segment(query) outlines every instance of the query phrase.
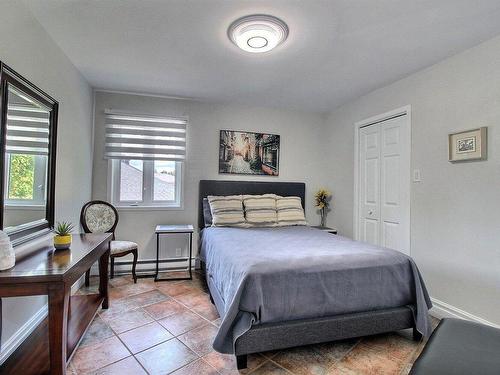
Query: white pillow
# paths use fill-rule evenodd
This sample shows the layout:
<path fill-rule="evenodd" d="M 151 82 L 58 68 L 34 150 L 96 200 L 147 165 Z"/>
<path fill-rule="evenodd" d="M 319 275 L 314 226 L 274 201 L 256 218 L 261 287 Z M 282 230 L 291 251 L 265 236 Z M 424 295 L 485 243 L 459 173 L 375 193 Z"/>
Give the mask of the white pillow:
<path fill-rule="evenodd" d="M 241 195 L 235 195 L 231 196 L 208 196 L 207 198 L 209 203 L 212 216 L 212 226 L 235 226 L 239 227 L 246 226 L 243 208 L 243 201 Z"/>
<path fill-rule="evenodd" d="M 272 227 L 277 225 L 276 196 L 275 194 L 266 194 L 262 195 L 243 195 L 243 201 L 245 212 L 245 218 L 248 224 L 257 227 Z"/>
<path fill-rule="evenodd" d="M 276 199 L 278 226 L 308 225 L 305 219 L 305 216 L 300 197 L 284 197 L 278 196 Z"/>

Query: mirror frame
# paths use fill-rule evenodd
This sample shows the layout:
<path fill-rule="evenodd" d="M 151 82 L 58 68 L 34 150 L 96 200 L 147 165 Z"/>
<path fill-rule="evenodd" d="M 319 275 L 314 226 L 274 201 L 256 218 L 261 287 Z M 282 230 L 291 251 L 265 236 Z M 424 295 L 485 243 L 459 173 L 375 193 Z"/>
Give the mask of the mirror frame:
<path fill-rule="evenodd" d="M 0 173 L 0 227 L 3 231 L 4 225 L 4 215 L 5 159 L 7 120 L 8 90 L 9 84 L 24 92 L 51 109 L 49 112 L 49 147 L 47 171 L 46 206 L 45 220 L 40 220 L 29 223 L 19 225 L 15 230 L 7 233 L 14 246 L 45 234 L 51 231 L 54 226 L 55 198 L 56 145 L 58 110 L 59 105 L 57 101 L 9 67 L 0 61 Z"/>

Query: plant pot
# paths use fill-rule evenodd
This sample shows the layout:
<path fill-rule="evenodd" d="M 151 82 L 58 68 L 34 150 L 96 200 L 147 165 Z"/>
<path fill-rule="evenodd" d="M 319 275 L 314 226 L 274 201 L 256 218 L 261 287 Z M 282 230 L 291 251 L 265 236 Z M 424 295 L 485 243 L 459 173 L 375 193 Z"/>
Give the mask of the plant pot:
<path fill-rule="evenodd" d="M 72 237 L 70 234 L 68 235 L 62 235 L 64 236 L 56 235 L 54 237 L 54 247 L 58 250 L 69 249 L 71 245 Z"/>

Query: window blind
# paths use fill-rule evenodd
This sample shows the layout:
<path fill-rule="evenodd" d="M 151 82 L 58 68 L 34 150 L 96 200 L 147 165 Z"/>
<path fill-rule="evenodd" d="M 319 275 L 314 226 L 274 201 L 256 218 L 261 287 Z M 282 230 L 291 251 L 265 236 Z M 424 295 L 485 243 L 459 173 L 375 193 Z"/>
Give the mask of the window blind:
<path fill-rule="evenodd" d="M 186 133 L 187 119 L 172 117 L 126 114 L 111 112 L 105 112 L 105 159 L 112 159 L 160 160 L 177 161 L 181 161 L 185 160 L 186 154 Z"/>
<path fill-rule="evenodd" d="M 21 104 L 8 104 L 7 122 L 6 143 L 6 153 L 41 155 L 48 155 L 49 149 L 49 113 L 47 110 L 33 106 Z"/>

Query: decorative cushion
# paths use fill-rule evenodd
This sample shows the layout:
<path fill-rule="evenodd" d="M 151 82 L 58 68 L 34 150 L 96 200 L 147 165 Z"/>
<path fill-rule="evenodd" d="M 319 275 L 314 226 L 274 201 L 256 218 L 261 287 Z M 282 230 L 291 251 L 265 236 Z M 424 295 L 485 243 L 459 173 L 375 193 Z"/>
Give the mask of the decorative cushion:
<path fill-rule="evenodd" d="M 109 231 L 113 226 L 117 218 L 112 208 L 104 204 L 97 203 L 88 207 L 85 212 L 85 219 L 88 229 L 93 233 L 103 233 Z"/>
<path fill-rule="evenodd" d="M 246 221 L 253 226 L 262 227 L 269 227 L 276 226 L 277 222 L 276 199 L 276 194 L 265 194 L 263 195 L 243 195 L 243 201 Z"/>
<path fill-rule="evenodd" d="M 111 241 L 110 246 L 110 253 L 112 254 L 116 254 L 137 249 L 138 245 L 136 243 L 129 241 Z"/>
<path fill-rule="evenodd" d="M 278 196 L 276 199 L 277 214 L 278 226 L 306 225 L 307 225 L 305 218 L 305 216 L 300 197 L 284 197 Z"/>
<path fill-rule="evenodd" d="M 243 201 L 241 195 L 234 195 L 230 196 L 208 196 L 207 198 L 209 203 L 212 216 L 212 226 L 234 226 L 241 227 L 246 225 L 243 208 Z"/>
<path fill-rule="evenodd" d="M 205 227 L 210 227 L 212 224 L 212 216 L 210 208 L 210 205 L 207 198 L 204 198 L 202 204 L 203 202 L 203 211 L 204 221 Z"/>

